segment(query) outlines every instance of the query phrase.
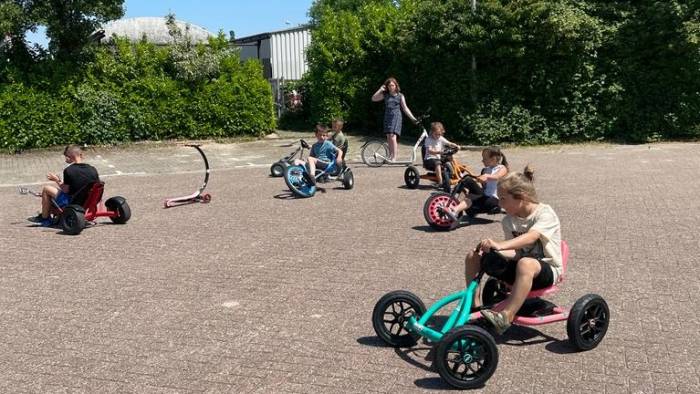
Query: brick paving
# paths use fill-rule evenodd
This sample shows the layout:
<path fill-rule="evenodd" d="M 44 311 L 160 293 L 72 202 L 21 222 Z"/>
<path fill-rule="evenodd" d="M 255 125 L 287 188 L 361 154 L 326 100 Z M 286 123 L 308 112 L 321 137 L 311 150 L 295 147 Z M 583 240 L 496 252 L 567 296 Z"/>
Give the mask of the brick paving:
<path fill-rule="evenodd" d="M 498 216 L 486 218 L 494 220 L 444 233 L 429 232 L 421 208 L 430 191 L 403 189 L 403 167 L 373 169 L 354 163 L 356 188 L 349 192 L 332 185 L 312 199 L 290 199 L 282 178 L 268 178 L 269 164 L 287 151 L 278 140 L 239 144 L 206 144 L 213 171 L 208 191 L 214 196 L 211 204 L 162 209 L 162 198 L 188 193 L 200 184 L 201 163 L 193 149 L 169 145 L 90 150 L 88 158 L 106 177 L 106 196 L 125 195 L 133 211 L 132 221 L 120 227 L 104 220 L 75 237 L 61 235 L 57 229 L 30 228 L 24 219 L 35 212 L 39 199 L 18 195 L 14 185 L 40 182 L 46 171 L 61 169 L 60 150 L 0 157 L 0 235 L 0 371 L 0 392 L 439 392 L 449 390 L 427 359 L 428 345 L 398 350 L 381 346 L 369 320 L 374 303 L 387 291 L 408 288 L 428 304 L 463 286 L 463 257 L 476 241 L 487 236 L 501 236 Z M 571 253 L 567 279 L 553 301 L 567 306 L 590 291 L 602 295 L 610 305 L 612 320 L 607 336 L 597 349 L 573 354 L 567 344 L 565 323 L 511 330 L 499 340 L 500 366 L 482 392 L 700 393 L 700 348 L 698 306 L 700 290 L 697 229 L 700 224 L 700 183 L 695 178 L 700 165 L 700 143 L 644 145 L 590 145 L 507 149 L 508 159 L 517 170 L 529 162 L 535 167 L 540 198 L 558 212 Z M 462 152 L 459 157 L 476 168 L 479 152 Z M 350 157 L 357 159 L 357 142 Z"/>

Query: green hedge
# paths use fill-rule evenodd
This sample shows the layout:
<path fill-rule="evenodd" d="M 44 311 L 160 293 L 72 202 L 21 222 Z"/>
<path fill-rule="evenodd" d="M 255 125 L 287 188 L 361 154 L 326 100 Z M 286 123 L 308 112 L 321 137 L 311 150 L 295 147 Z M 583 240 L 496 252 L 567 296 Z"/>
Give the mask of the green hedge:
<path fill-rule="evenodd" d="M 27 83 L 17 82 L 0 84 L 0 149 L 10 152 L 70 143 L 103 144 L 139 140 L 213 138 L 251 135 L 260 136 L 276 128 L 270 84 L 262 76 L 262 66 L 256 61 L 241 63 L 237 52 L 230 50 L 227 41 L 221 36 L 210 41 L 210 45 L 187 45 L 160 47 L 144 42 L 133 44 L 119 38 L 113 45 L 96 47 L 91 62 L 81 65 L 80 73 L 59 82 L 54 81 L 56 70 L 67 70 L 76 64 L 51 64 L 51 73 L 25 75 Z"/>

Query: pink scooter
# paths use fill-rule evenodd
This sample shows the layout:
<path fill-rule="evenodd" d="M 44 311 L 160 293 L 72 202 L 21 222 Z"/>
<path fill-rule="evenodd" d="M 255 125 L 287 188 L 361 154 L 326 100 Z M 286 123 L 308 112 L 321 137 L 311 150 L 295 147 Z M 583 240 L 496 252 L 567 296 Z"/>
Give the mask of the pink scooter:
<path fill-rule="evenodd" d="M 209 203 L 211 200 L 211 195 L 207 193 L 203 193 L 208 183 L 210 170 L 207 158 L 198 144 L 187 144 L 187 146 L 195 148 L 203 158 L 205 166 L 205 176 L 203 184 L 199 188 L 198 190 L 191 194 L 186 196 L 169 198 L 164 201 L 164 208 L 168 208 L 183 205 L 195 203 Z"/>

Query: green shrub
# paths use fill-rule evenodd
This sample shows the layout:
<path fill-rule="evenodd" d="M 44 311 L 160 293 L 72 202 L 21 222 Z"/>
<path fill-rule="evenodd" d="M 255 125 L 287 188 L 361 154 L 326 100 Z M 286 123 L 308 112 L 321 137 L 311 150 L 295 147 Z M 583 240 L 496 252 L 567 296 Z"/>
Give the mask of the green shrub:
<path fill-rule="evenodd" d="M 213 138 L 249 135 L 260 136 L 275 128 L 275 122 L 270 84 L 263 78 L 261 63 L 254 61 L 241 63 L 237 52 L 230 49 L 227 41 L 221 36 L 211 40 L 209 46 L 184 44 L 167 47 L 158 47 L 146 42 L 130 43 L 123 39 L 116 39 L 113 44 L 97 47 L 91 62 L 84 65 L 84 69 L 64 79 L 55 78 L 57 66 L 69 67 L 68 63 L 54 63 L 42 68 L 47 74 L 27 74 L 25 80 L 32 81 L 32 86 L 16 82 L 0 84 L 0 149 L 11 151 L 71 143 L 108 144 L 132 140 Z"/>

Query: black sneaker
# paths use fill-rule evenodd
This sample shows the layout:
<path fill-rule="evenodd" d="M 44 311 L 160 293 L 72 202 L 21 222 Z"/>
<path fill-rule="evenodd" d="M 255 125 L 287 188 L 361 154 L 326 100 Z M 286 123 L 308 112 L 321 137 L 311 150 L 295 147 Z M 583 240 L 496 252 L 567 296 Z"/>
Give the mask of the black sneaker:
<path fill-rule="evenodd" d="M 27 218 L 28 221 L 34 223 L 41 223 L 44 219 L 42 215 L 40 214 L 38 214 L 38 215 Z"/>

